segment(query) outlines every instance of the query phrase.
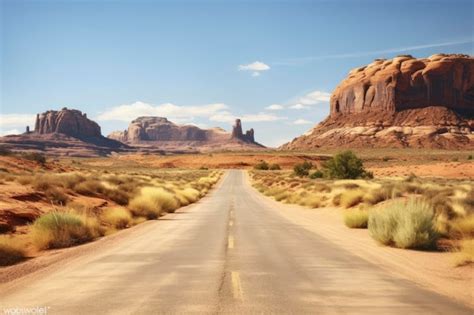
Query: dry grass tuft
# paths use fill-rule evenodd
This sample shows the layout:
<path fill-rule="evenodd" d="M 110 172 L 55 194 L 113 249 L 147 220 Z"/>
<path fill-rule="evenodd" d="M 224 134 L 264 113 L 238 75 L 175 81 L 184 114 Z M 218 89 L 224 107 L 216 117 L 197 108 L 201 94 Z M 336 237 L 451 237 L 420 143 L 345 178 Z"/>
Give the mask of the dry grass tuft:
<path fill-rule="evenodd" d="M 384 207 L 374 209 L 370 211 L 368 226 L 371 236 L 380 243 L 401 248 L 428 248 L 434 245 L 438 235 L 434 225 L 434 214 L 430 204 L 421 199 L 412 198 L 406 201 L 395 201 Z"/>
<path fill-rule="evenodd" d="M 130 212 L 126 208 L 120 207 L 114 207 L 105 209 L 101 216 L 102 221 L 111 226 L 117 229 L 123 229 L 127 228 L 131 226 L 133 221 Z"/>
<path fill-rule="evenodd" d="M 43 215 L 36 220 L 32 226 L 31 237 L 33 244 L 39 249 L 59 248 L 72 246 L 89 241 L 101 235 L 100 228 L 96 219 L 83 215 L 79 215 L 72 212 L 60 212 L 56 210 Z"/>
<path fill-rule="evenodd" d="M 134 197 L 129 203 L 129 207 L 132 213 L 136 216 L 142 216 L 148 219 L 155 219 L 159 217 L 163 212 L 171 212 L 179 207 L 179 203 L 177 199 L 169 192 L 161 188 L 155 187 L 143 187 L 138 196 Z"/>
<path fill-rule="evenodd" d="M 25 247 L 24 243 L 10 236 L 0 235 L 0 266 L 4 266 L 11 265 L 24 260 L 26 256 Z"/>
<path fill-rule="evenodd" d="M 340 201 L 340 205 L 346 209 L 357 205 L 362 202 L 365 195 L 364 191 L 360 189 L 355 189 L 353 190 L 348 190 L 342 193 Z"/>
<path fill-rule="evenodd" d="M 344 222 L 347 227 L 352 228 L 367 228 L 368 224 L 369 213 L 365 210 L 349 210 L 344 212 Z"/>

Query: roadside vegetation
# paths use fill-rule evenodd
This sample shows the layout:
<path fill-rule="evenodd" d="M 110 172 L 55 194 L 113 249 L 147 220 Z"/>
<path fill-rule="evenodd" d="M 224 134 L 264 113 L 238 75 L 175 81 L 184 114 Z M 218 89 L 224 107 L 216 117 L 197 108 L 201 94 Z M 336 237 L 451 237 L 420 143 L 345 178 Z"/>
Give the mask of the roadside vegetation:
<path fill-rule="evenodd" d="M 206 170 L 155 169 L 140 166 L 126 167 L 122 165 L 103 167 L 86 166 L 73 161 L 69 166 L 62 165 L 53 171 L 44 167 L 39 169 L 14 173 L 5 169 L 0 170 L 0 184 L 11 197 L 12 202 L 19 200 L 29 200 L 42 210 L 28 225 L 14 226 L 3 225 L 0 219 L 0 266 L 10 265 L 23 260 L 30 255 L 42 250 L 67 247 L 81 244 L 132 226 L 147 220 L 157 219 L 164 214 L 174 212 L 179 208 L 196 202 L 208 193 L 221 177 L 222 171 Z M 15 187 L 20 187 L 28 193 L 15 194 Z M 45 161 L 35 156 L 35 162 L 42 166 Z"/>
<path fill-rule="evenodd" d="M 404 178 L 373 178 L 372 174 L 364 168 L 363 161 L 350 151 L 345 151 L 318 165 L 306 162 L 295 165 L 292 171 L 268 171 L 252 170 L 250 174 L 254 187 L 262 193 L 280 202 L 300 205 L 312 208 L 338 208 L 342 212 L 344 224 L 350 228 L 368 228 L 370 234 L 378 243 L 393 247 L 422 249 L 449 248 L 456 253 L 455 265 L 463 265 L 472 263 L 474 259 L 473 249 L 474 229 L 474 185 L 469 181 L 441 179 L 424 179 L 411 175 Z"/>

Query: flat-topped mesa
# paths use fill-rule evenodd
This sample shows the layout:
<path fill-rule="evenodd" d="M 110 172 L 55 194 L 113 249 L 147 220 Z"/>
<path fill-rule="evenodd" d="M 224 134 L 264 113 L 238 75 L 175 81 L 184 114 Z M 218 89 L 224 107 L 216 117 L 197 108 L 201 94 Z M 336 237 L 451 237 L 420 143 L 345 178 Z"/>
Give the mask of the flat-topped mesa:
<path fill-rule="evenodd" d="M 242 128 L 241 121 L 240 119 L 236 119 L 235 123 L 233 127 L 231 138 L 234 139 L 239 139 L 245 142 L 255 143 L 254 134 L 254 130 L 252 127 L 251 129 L 246 131 L 244 135 Z"/>
<path fill-rule="evenodd" d="M 107 137 L 120 141 L 130 143 L 137 143 L 151 141 L 206 141 L 212 139 L 214 136 L 215 131 L 211 130 L 202 129 L 196 126 L 190 125 L 178 125 L 170 121 L 166 117 L 147 116 L 139 117 L 131 122 L 127 130 L 113 132 Z"/>
<path fill-rule="evenodd" d="M 37 114 L 35 124 L 35 128 L 34 133 L 41 134 L 59 133 L 78 138 L 87 137 L 101 137 L 101 128 L 97 123 L 87 118 L 87 115 L 78 110 L 64 108 L 59 111 L 50 110 L 40 114 Z"/>
<path fill-rule="evenodd" d="M 352 70 L 333 92 L 330 102 L 330 115 L 324 120 L 305 134 L 280 147 L 286 150 L 307 150 L 324 147 L 338 148 L 375 147 L 400 147 L 454 149 L 474 149 L 474 58 L 468 55 L 452 54 L 438 54 L 424 59 L 417 59 L 407 55 L 399 56 L 391 60 L 377 59 L 369 65 Z"/>
<path fill-rule="evenodd" d="M 432 106 L 442 106 L 460 113 L 472 113 L 474 105 L 474 58 L 467 55 L 457 54 L 437 54 L 424 59 L 416 59 L 409 55 L 402 55 L 390 60 L 378 59 L 366 66 L 354 69 L 350 72 L 348 77 L 342 81 L 332 94 L 330 104 L 330 113 L 331 117 L 341 114 L 351 114 L 372 111 L 391 112 L 396 112 L 406 109 L 414 109 Z"/>

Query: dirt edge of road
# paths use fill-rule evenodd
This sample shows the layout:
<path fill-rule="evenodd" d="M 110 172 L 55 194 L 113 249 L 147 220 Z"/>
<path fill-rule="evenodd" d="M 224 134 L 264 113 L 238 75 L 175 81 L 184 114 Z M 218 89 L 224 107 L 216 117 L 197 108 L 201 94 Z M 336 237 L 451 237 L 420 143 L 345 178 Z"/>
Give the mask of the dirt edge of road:
<path fill-rule="evenodd" d="M 40 255 L 20 263 L 13 265 L 0 268 L 0 297 L 2 292 L 7 291 L 11 285 L 18 285 L 17 282 L 26 281 L 39 277 L 53 268 L 59 263 L 63 265 L 78 258 L 99 251 L 105 247 L 113 246 L 120 243 L 120 241 L 136 233 L 140 233 L 142 230 L 154 228 L 155 223 L 159 222 L 161 219 L 147 221 L 107 236 L 102 237 L 94 241 L 80 245 L 72 247 L 45 251 Z M 180 208 L 174 213 L 168 213 L 161 217 L 164 219 L 173 219 L 180 213 L 189 211 L 201 204 L 206 199 L 211 197 L 221 186 L 228 174 L 227 172 L 222 175 L 217 184 L 202 198 L 195 203 Z"/>
<path fill-rule="evenodd" d="M 400 249 L 378 245 L 370 236 L 367 229 L 349 229 L 344 225 L 341 210 L 336 208 L 311 209 L 296 205 L 284 204 L 262 194 L 252 187 L 247 171 L 246 178 L 248 185 L 248 192 L 255 198 L 260 198 L 287 220 L 319 235 L 347 251 L 364 259 L 399 277 L 409 280 L 422 287 L 448 297 L 474 308 L 473 292 L 474 288 L 474 266 L 469 266 L 454 268 L 452 262 L 452 254 L 447 252 L 432 252 Z"/>

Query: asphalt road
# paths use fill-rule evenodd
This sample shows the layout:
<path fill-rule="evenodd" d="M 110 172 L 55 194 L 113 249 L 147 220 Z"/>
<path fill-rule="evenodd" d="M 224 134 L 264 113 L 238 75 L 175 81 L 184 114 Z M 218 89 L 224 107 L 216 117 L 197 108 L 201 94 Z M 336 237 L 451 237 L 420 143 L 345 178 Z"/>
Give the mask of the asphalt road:
<path fill-rule="evenodd" d="M 211 313 L 244 314 L 266 313 L 287 314 L 472 314 L 472 310 L 436 293 L 423 289 L 408 281 L 396 277 L 369 262 L 357 257 L 318 235 L 288 221 L 262 201 L 262 197 L 250 187 L 242 171 L 230 171 L 216 190 L 197 204 L 156 221 L 151 221 L 121 233 L 128 233 L 120 242 L 104 245 L 65 262 L 56 264 L 52 271 L 34 274 L 16 283 L 10 284 L 7 293 L 4 289 L 0 296 L 0 312 L 13 308 L 46 307 L 47 314 L 112 314 Z"/>

